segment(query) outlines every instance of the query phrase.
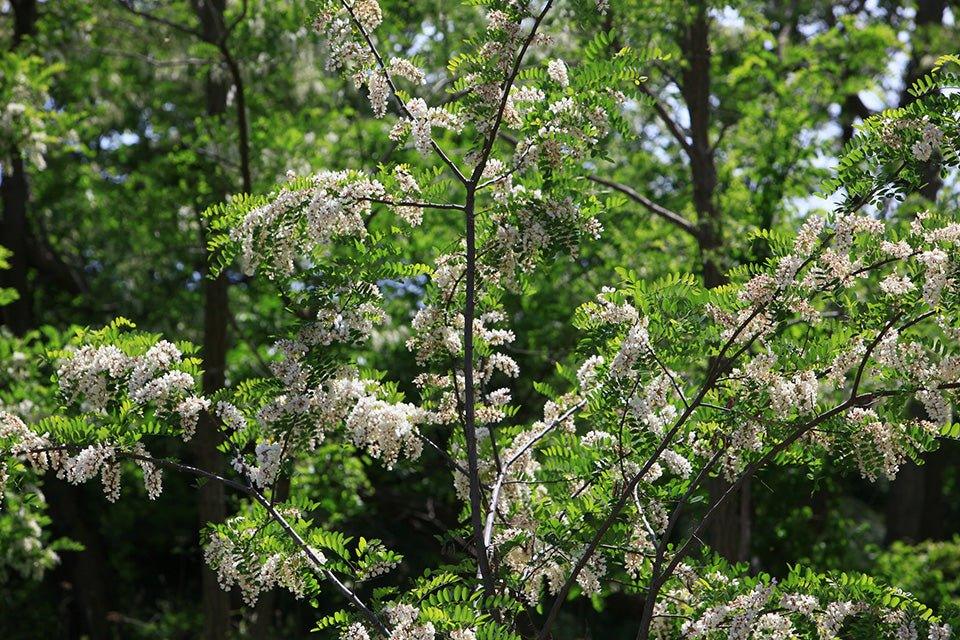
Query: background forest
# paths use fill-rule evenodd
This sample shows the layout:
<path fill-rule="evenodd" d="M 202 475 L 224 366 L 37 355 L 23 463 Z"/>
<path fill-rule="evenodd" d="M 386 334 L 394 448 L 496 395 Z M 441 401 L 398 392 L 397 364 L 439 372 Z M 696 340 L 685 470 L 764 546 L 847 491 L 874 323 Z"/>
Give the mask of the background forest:
<path fill-rule="evenodd" d="M 0 408 L 31 421 L 53 412 L 56 390 L 43 355 L 65 344 L 78 326 L 100 327 L 123 315 L 142 329 L 199 345 L 206 394 L 269 371 L 274 337 L 289 331 L 292 321 L 275 289 L 233 267 L 208 275 L 208 228 L 201 212 L 237 193 L 266 193 L 291 170 L 303 175 L 325 166 L 369 170 L 388 162 L 423 162 L 414 150 L 386 142 L 390 125 L 373 115 L 365 90 L 326 70 L 331 52 L 312 27 L 317 8 L 307 0 L 0 0 L 0 280 Z M 573 310 L 620 277 L 652 281 L 674 272 L 694 272 L 707 288 L 721 284 L 727 269 L 764 261 L 763 232 L 794 231 L 803 216 L 833 204 L 819 195 L 860 122 L 882 110 L 911 103 L 909 88 L 940 56 L 957 50 L 959 2 L 822 1 L 813 0 L 714 2 L 612 0 L 601 20 L 571 24 L 557 44 L 572 68 L 588 45 L 655 51 L 625 122 L 634 136 L 613 136 L 589 179 L 613 196 L 599 215 L 603 234 L 573 257 L 548 263 L 531 275 L 522 295 L 506 293 L 502 301 L 518 339 L 507 350 L 525 374 L 513 386 L 519 420 L 535 420 L 544 410 L 536 385 L 557 383 L 557 364 L 576 368 Z M 238 592 L 224 593 L 202 559 L 200 528 L 242 508 L 242 500 L 218 485 L 171 474 L 158 501 L 148 501 L 143 486 L 125 486 L 123 499 L 110 505 L 98 486 L 74 486 L 47 474 L 27 493 L 8 491 L 0 516 L 0 638 L 297 638 L 309 636 L 319 616 L 344 606 L 336 594 L 313 604 L 281 591 L 264 594 L 254 608 L 243 608 Z M 812 483 L 805 469 L 780 466 L 762 471 L 739 489 L 708 529 L 706 542 L 726 559 L 781 577 L 795 561 L 818 570 L 864 571 L 899 586 L 947 617 L 960 615 L 960 468 L 957 443 L 945 442 L 920 464 L 906 463 L 893 481 L 872 481 L 825 467 Z M 461 522 L 460 505 L 441 457 L 428 449 L 423 463 L 386 470 L 361 451 L 326 444 L 298 464 L 290 490 L 310 498 L 326 523 L 355 538 L 371 530 L 406 559 L 401 571 L 414 575 L 443 561 L 456 542 L 443 535 Z M 466 36 L 482 28 L 480 16 L 449 0 L 383 0 L 379 40 L 428 69 L 443 68 Z M 389 314 L 361 358 L 407 387 L 418 373 L 404 327 L 421 302 L 425 279 L 417 274 L 382 282 Z M 576 601 L 561 613 L 557 638 L 633 638 L 636 596 L 615 590 Z M 457 218 L 427 211 L 419 233 L 391 241 L 404 261 L 427 264 L 458 233 Z M 934 156 L 922 191 L 880 215 L 906 216 L 925 209 L 956 211 L 960 199 L 955 173 L 942 174 Z M 211 470 L 225 467 L 214 440 L 202 435 L 167 452 Z M 429 75 L 421 93 L 439 103 L 448 94 L 447 78 Z M 370 231 L 390 234 L 390 219 L 373 216 Z"/>

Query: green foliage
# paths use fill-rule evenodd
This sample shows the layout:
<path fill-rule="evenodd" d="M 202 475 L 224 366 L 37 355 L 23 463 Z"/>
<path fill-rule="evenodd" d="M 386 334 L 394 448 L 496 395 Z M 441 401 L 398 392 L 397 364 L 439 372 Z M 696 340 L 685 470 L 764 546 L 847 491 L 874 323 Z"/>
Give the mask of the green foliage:
<path fill-rule="evenodd" d="M 877 576 L 898 587 L 926 605 L 935 609 L 955 627 L 960 620 L 960 539 L 955 537 L 951 540 L 927 541 L 914 545 L 898 541 L 893 543 L 890 548 L 881 552 L 876 558 L 874 570 Z"/>

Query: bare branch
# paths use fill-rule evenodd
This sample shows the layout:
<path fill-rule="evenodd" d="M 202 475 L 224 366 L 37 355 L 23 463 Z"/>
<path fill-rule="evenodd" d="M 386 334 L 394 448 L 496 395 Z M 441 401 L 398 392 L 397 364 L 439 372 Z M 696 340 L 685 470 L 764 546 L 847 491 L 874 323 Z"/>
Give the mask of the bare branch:
<path fill-rule="evenodd" d="M 697 237 L 697 229 L 695 225 L 681 215 L 654 202 L 636 191 L 632 187 L 595 175 L 588 175 L 588 179 L 594 182 L 611 188 L 625 195 L 658 216 L 694 237 Z"/>
<path fill-rule="evenodd" d="M 410 207 L 426 209 L 451 210 L 464 211 L 464 205 L 453 203 L 436 203 L 412 201 L 394 201 L 377 198 L 359 198 L 357 199 L 373 203 L 399 207 Z"/>
<path fill-rule="evenodd" d="M 641 91 L 650 98 L 655 110 L 670 132 L 688 155 L 693 154 L 693 147 L 687 138 L 686 134 L 666 108 L 658 96 L 645 84 L 641 83 L 639 86 Z"/>
<path fill-rule="evenodd" d="M 116 0 L 117 4 L 122 8 L 135 15 L 155 23 L 162 25 L 180 32 L 197 38 L 203 40 L 203 34 L 199 31 L 193 28 L 136 8 L 132 0 Z"/>

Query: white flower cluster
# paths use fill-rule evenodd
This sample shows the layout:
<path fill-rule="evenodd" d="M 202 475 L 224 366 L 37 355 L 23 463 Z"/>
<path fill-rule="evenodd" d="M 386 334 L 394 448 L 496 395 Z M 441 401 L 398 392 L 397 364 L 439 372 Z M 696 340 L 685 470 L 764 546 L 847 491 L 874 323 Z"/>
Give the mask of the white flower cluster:
<path fill-rule="evenodd" d="M 577 577 L 577 584 L 587 596 L 591 596 L 599 594 L 602 590 L 602 581 L 607 573 L 607 565 L 605 556 L 601 554 L 593 554 L 581 570 Z"/>
<path fill-rule="evenodd" d="M 406 347 L 415 353 L 418 364 L 424 364 L 435 358 L 460 358 L 463 352 L 464 318 L 462 314 L 443 310 L 436 306 L 428 305 L 418 311 L 412 322 L 413 335 L 407 340 Z M 513 358 L 499 351 L 495 351 L 479 359 L 475 366 L 477 373 L 477 397 L 486 398 L 487 403 L 477 409 L 480 422 L 494 422 L 503 418 L 502 407 L 510 401 L 509 391 L 503 388 L 489 393 L 485 387 L 498 372 L 514 379 L 520 374 L 519 366 Z M 492 348 L 502 347 L 515 341 L 515 333 L 500 326 L 507 321 L 505 315 L 499 311 L 487 311 L 475 318 L 473 324 L 474 339 Z M 446 261 L 435 275 L 439 287 L 456 286 L 456 267 L 452 261 Z M 452 391 L 447 381 L 422 376 L 421 383 L 430 382 L 440 387 L 445 397 L 441 402 L 442 406 L 451 407 Z M 450 421 L 441 418 L 433 421 L 445 423 Z M 455 278 L 455 283 L 448 283 L 447 278 Z M 462 382 L 458 382 L 458 386 L 462 391 Z"/>
<path fill-rule="evenodd" d="M 221 588 L 228 591 L 234 586 L 238 587 L 247 606 L 255 605 L 261 593 L 276 587 L 283 587 L 300 600 L 306 595 L 307 583 L 305 575 L 315 569 L 312 560 L 301 550 L 273 553 L 262 559 L 256 552 L 257 545 L 250 543 L 257 534 L 256 530 L 249 528 L 239 532 L 233 532 L 229 535 L 219 531 L 213 533 L 204 548 L 204 558 L 207 565 L 216 572 Z M 322 564 L 325 560 L 322 553 L 312 551 Z M 233 522 L 227 521 L 226 526 L 231 527 Z"/>
<path fill-rule="evenodd" d="M 356 622 L 344 628 L 340 633 L 339 640 L 370 640 L 369 634 L 363 624 Z"/>
<path fill-rule="evenodd" d="M 539 128 L 521 142 L 521 148 L 531 147 L 526 153 L 534 158 L 538 157 L 556 168 L 567 162 L 583 160 L 589 153 L 610 131 L 610 116 L 602 107 L 589 105 L 583 96 L 566 96 L 548 104 L 540 110 Z M 558 83 L 569 82 L 565 66 L 555 65 L 551 79 Z"/>
<path fill-rule="evenodd" d="M 644 385 L 640 391 L 629 398 L 628 404 L 631 414 L 635 417 L 656 436 L 662 437 L 667 427 L 672 424 L 677 415 L 677 408 L 671 401 L 674 391 L 672 383 L 666 375 L 657 375 Z"/>
<path fill-rule="evenodd" d="M 241 411 L 234 404 L 224 401 L 219 401 L 216 407 L 216 413 L 226 427 L 231 430 L 238 431 L 247 428 L 247 420 Z"/>
<path fill-rule="evenodd" d="M 410 605 L 401 603 L 386 609 L 387 619 L 391 627 L 391 640 L 434 640 L 436 632 L 433 624 L 429 621 L 422 624 L 417 624 L 420 610 Z"/>
<path fill-rule="evenodd" d="M 912 291 L 916 288 L 911 279 L 907 276 L 898 276 L 895 274 L 890 274 L 878 284 L 881 291 L 890 296 L 895 297 L 904 295 Z"/>
<path fill-rule="evenodd" d="M 188 440 L 193 436 L 200 413 L 209 408 L 209 400 L 192 394 L 196 382 L 192 375 L 175 368 L 183 362 L 182 352 L 171 342 L 160 340 L 140 356 L 129 356 L 114 345 L 97 346 L 83 345 L 60 361 L 57 374 L 61 391 L 71 401 L 81 400 L 87 409 L 94 412 L 102 411 L 125 390 L 129 399 L 141 406 L 153 404 L 160 414 L 174 413 L 179 416 L 183 439 Z"/>
<path fill-rule="evenodd" d="M 328 378 L 318 386 L 311 386 L 310 381 L 318 376 L 304 358 L 307 352 L 306 342 L 298 340 L 281 340 L 276 346 L 284 355 L 284 359 L 274 363 L 274 373 L 284 386 L 283 391 L 266 402 L 257 413 L 258 441 L 252 456 L 240 456 L 234 460 L 234 467 L 260 488 L 268 486 L 273 482 L 283 460 L 285 448 L 282 443 L 296 443 L 296 447 L 312 451 L 325 439 L 327 433 L 344 426 L 348 439 L 391 468 L 395 464 L 401 452 L 411 459 L 417 458 L 422 450 L 418 425 L 425 420 L 426 412 L 410 404 L 385 402 L 379 395 L 380 385 L 375 380 L 361 380 L 356 370 L 348 368 L 323 374 Z M 216 412 L 229 430 L 245 430 L 249 425 L 248 418 L 234 405 L 221 400 Z"/>
<path fill-rule="evenodd" d="M 748 420 L 736 425 L 728 435 L 728 445 L 721 460 L 723 475 L 729 481 L 734 481 L 738 473 L 742 471 L 747 463 L 748 453 L 761 451 L 767 431 L 762 424 L 756 421 Z M 708 457 L 713 453 L 710 451 L 702 452 L 703 457 Z"/>
<path fill-rule="evenodd" d="M 32 165 L 40 172 L 47 167 L 44 155 L 47 151 L 47 142 L 52 139 L 47 121 L 49 114 L 46 105 L 53 100 L 48 94 L 29 80 L 33 74 L 21 73 L 11 73 L 12 78 L 6 79 L 5 95 L 16 98 L 6 103 L 0 111 L 0 140 L 13 143 L 12 148 L 18 149 L 21 157 Z"/>
<path fill-rule="evenodd" d="M 622 341 L 619 348 L 610 365 L 611 376 L 622 378 L 630 375 L 638 362 L 653 352 L 648 331 L 648 318 L 644 317 L 631 327 Z"/>
<path fill-rule="evenodd" d="M 29 464 L 36 473 L 55 471 L 58 477 L 73 484 L 82 484 L 99 475 L 108 501 L 114 502 L 119 498 L 121 473 L 119 460 L 127 453 L 137 462 L 143 472 L 145 486 L 149 499 L 156 499 L 162 491 L 162 473 L 149 459 L 149 454 L 140 442 L 134 445 L 128 453 L 111 444 L 99 443 L 86 446 L 72 456 L 67 453 L 68 447 L 51 441 L 48 434 L 39 435 L 34 432 L 18 417 L 0 410 L 0 441 L 7 444 L 9 454 Z M 6 465 L 0 467 L 0 474 L 5 481 Z"/>
<path fill-rule="evenodd" d="M 368 68 L 375 64 L 374 57 L 357 26 L 368 34 L 381 24 L 383 17 L 382 10 L 377 0 L 355 0 L 346 3 L 338 2 L 322 10 L 314 21 L 314 29 L 324 36 L 330 53 L 327 59 L 327 70 L 343 69 L 353 66 Z"/>
<path fill-rule="evenodd" d="M 73 484 L 81 484 L 95 477 L 100 470 L 114 464 L 115 448 L 100 444 L 95 444 L 87 447 L 68 459 L 58 472 L 58 476 Z M 115 501 L 119 493 L 118 478 L 112 478 L 109 473 L 104 476 L 104 488 L 109 501 Z"/>
<path fill-rule="evenodd" d="M 136 456 L 134 460 L 141 470 L 143 477 L 145 487 L 149 499 L 154 500 L 158 498 L 162 492 L 163 485 L 162 482 L 163 477 L 161 469 L 156 464 L 145 458 L 149 458 L 149 453 L 145 448 L 142 443 L 136 443 L 132 449 L 132 453 Z"/>
<path fill-rule="evenodd" d="M 28 428 L 21 418 L 5 411 L 0 411 L 0 442 L 8 443 L 10 454 L 28 463 L 35 472 L 42 473 L 48 470 L 60 470 L 69 457 L 63 447 L 57 447 L 49 438 L 48 434 L 40 435 Z"/>
<path fill-rule="evenodd" d="M 551 80 L 563 87 L 569 86 L 568 70 L 563 60 L 555 59 L 548 62 L 548 75 Z"/>
<path fill-rule="evenodd" d="M 847 415 L 847 421 L 853 430 L 854 456 L 857 462 L 861 475 L 872 482 L 876 480 L 879 474 L 891 480 L 896 476 L 900 466 L 905 459 L 908 448 L 912 444 L 902 425 L 890 423 L 881 420 L 875 411 L 858 407 L 850 410 Z M 931 426 L 931 431 L 935 431 L 935 427 Z"/>
<path fill-rule="evenodd" d="M 924 407 L 930 421 L 938 425 L 942 425 L 949 424 L 952 420 L 952 407 L 942 393 L 935 390 L 923 389 L 916 392 L 916 397 Z"/>
<path fill-rule="evenodd" d="M 389 81 L 383 71 L 377 68 L 369 72 L 365 79 L 368 91 L 368 95 L 372 110 L 375 117 L 381 118 L 386 115 L 390 92 Z M 357 82 L 359 89 L 360 82 Z"/>
<path fill-rule="evenodd" d="M 604 363 L 604 358 L 599 355 L 594 355 L 585 360 L 578 370 L 576 375 L 581 393 L 586 394 L 593 391 L 597 388 L 600 373 L 599 369 Z"/>
<path fill-rule="evenodd" d="M 365 449 L 372 457 L 380 459 L 388 469 L 392 469 L 398 459 L 401 448 L 409 459 L 417 459 L 423 450 L 417 425 L 423 418 L 423 412 L 416 406 L 405 403 L 392 404 L 371 396 L 364 396 L 358 400 L 346 420 L 347 433 L 354 444 Z"/>
<path fill-rule="evenodd" d="M 828 370 L 826 380 L 834 384 L 841 384 L 851 370 L 861 362 L 866 352 L 866 346 L 862 338 L 858 337 L 852 341 L 852 347 L 847 350 L 842 352 L 835 357 Z"/>
<path fill-rule="evenodd" d="M 181 416 L 181 428 L 183 431 L 183 436 L 185 440 L 190 440 L 195 433 L 200 414 L 205 411 L 209 410 L 211 404 L 209 399 L 198 396 L 188 396 L 175 406 L 175 411 Z"/>
<path fill-rule="evenodd" d="M 433 128 L 441 128 L 460 133 L 464 124 L 457 114 L 438 107 L 429 107 L 422 98 L 415 98 L 406 103 L 407 117 L 399 120 L 390 133 L 391 140 L 400 140 L 409 133 L 416 149 L 422 153 L 430 152 L 433 144 L 432 135 Z"/>
<path fill-rule="evenodd" d="M 385 117 L 389 99 L 391 95 L 391 76 L 402 77 L 416 84 L 422 84 L 425 78 L 423 72 L 406 59 L 393 57 L 385 70 L 377 66 L 367 69 L 362 69 L 354 74 L 354 84 L 359 89 L 366 83 L 371 107 L 375 117 L 380 118 Z"/>
<path fill-rule="evenodd" d="M 60 362 L 57 374 L 61 391 L 71 400 L 82 397 L 92 411 L 102 410 L 113 397 L 114 390 L 110 388 L 109 382 L 117 383 L 128 374 L 131 366 L 130 359 L 118 348 L 112 345 L 98 347 L 83 345 L 71 355 Z"/>
<path fill-rule="evenodd" d="M 813 625 L 816 629 L 816 637 L 827 640 L 845 637 L 845 625 L 851 617 L 865 614 L 868 618 L 878 620 L 878 628 L 886 628 L 892 631 L 891 637 L 918 640 L 918 625 L 927 624 L 929 640 L 938 640 L 950 638 L 950 627 L 935 622 L 923 623 L 909 618 L 905 610 L 865 602 L 840 599 L 830 600 L 823 606 L 815 595 L 794 592 L 782 594 L 778 602 L 773 599 L 776 582 L 769 584 L 759 584 L 750 592 L 707 607 L 696 617 L 681 623 L 681 636 L 685 638 L 729 638 L 735 640 L 792 640 L 799 637 L 798 630 Z M 704 591 L 701 585 L 705 582 L 711 585 L 737 586 L 740 580 L 716 573 L 705 576 L 698 584 L 695 573 L 688 577 L 682 577 L 678 568 L 678 576 L 684 584 L 679 588 L 670 590 L 657 612 L 668 617 L 687 618 L 689 614 L 675 615 L 697 605 L 710 590 Z M 676 637 L 671 624 L 660 624 L 662 631 L 657 637 L 666 639 Z"/>
<path fill-rule="evenodd" d="M 942 130 L 934 124 L 929 122 L 925 115 L 920 139 L 911 147 L 911 151 L 915 159 L 925 162 L 929 160 L 933 152 L 941 143 L 943 136 Z"/>
<path fill-rule="evenodd" d="M 519 128 L 523 125 L 524 119 L 527 115 L 535 113 L 537 109 L 546 99 L 546 94 L 540 88 L 533 86 L 521 86 L 513 85 L 511 89 L 504 107 L 503 119 L 506 124 L 515 128 Z M 535 148 L 532 143 L 525 141 L 518 145 L 518 153 L 523 154 L 518 157 L 526 160 Z M 502 169 L 502 165 L 491 170 Z M 518 165 L 523 164 L 518 161 Z"/>
<path fill-rule="evenodd" d="M 493 539 L 494 546 L 499 548 L 509 546 L 509 550 L 503 549 L 502 556 L 504 565 L 519 577 L 525 599 L 532 605 L 538 603 L 545 582 L 549 593 L 556 594 L 564 583 L 569 571 L 569 564 L 556 547 L 549 545 L 530 531 L 530 522 L 523 518 L 515 518 L 517 526 L 503 529 L 496 534 Z"/>
<path fill-rule="evenodd" d="M 692 472 L 692 465 L 690 461 L 680 454 L 670 449 L 666 449 L 661 453 L 660 458 L 666 465 L 670 472 L 684 479 L 689 478 Z"/>
<path fill-rule="evenodd" d="M 316 321 L 303 328 L 299 335 L 303 343 L 311 346 L 320 345 L 329 345 L 335 343 L 362 342 L 369 338 L 375 327 L 386 321 L 386 314 L 377 302 L 370 300 L 353 307 L 337 309 L 322 308 L 318 313 Z M 377 288 L 368 288 L 367 294 L 378 300 L 382 297 Z"/>
<path fill-rule="evenodd" d="M 383 16 L 382 11 L 377 0 L 355 0 L 352 4 L 351 13 L 362 26 L 365 30 L 370 31 L 377 28 L 381 24 Z"/>
<path fill-rule="evenodd" d="M 813 412 L 816 407 L 819 384 L 814 371 L 804 371 L 794 375 L 792 379 L 787 379 L 775 374 L 770 382 L 768 391 L 773 412 L 780 416 L 790 414 L 795 411 L 801 415 Z"/>
<path fill-rule="evenodd" d="M 948 277 L 949 258 L 945 252 L 937 248 L 923 252 L 917 260 L 925 266 L 925 280 L 923 288 L 923 299 L 931 307 L 937 307 L 944 289 L 954 284 L 953 280 Z"/>
<path fill-rule="evenodd" d="M 254 458 L 256 463 L 250 464 L 240 457 L 234 458 L 233 467 L 248 478 L 254 486 L 263 489 L 271 485 L 275 481 L 282 462 L 283 445 L 279 443 L 261 442 L 256 444 Z"/>
<path fill-rule="evenodd" d="M 271 201 L 246 213 L 240 222 L 230 230 L 230 238 L 241 246 L 241 262 L 246 272 L 251 273 L 258 264 L 265 263 L 275 270 L 288 274 L 293 271 L 295 258 L 310 252 L 315 247 L 329 244 L 334 238 L 346 236 L 362 237 L 366 235 L 365 219 L 370 213 L 373 200 L 382 200 L 386 193 L 380 182 L 349 171 L 320 171 L 309 178 L 305 187 L 298 182 L 283 188 Z"/>
<path fill-rule="evenodd" d="M 866 608 L 865 605 L 853 603 L 849 601 L 836 601 L 828 604 L 821 614 L 815 616 L 820 637 L 826 640 L 831 640 L 838 637 L 838 633 L 845 619 L 850 616 L 860 612 Z"/>
<path fill-rule="evenodd" d="M 402 197 L 414 197 L 421 192 L 421 187 L 405 165 L 398 165 L 394 168 L 393 175 L 396 180 Z M 415 206 L 396 206 L 396 212 L 398 216 L 410 225 L 414 227 L 418 226 L 422 223 L 423 215 L 423 208 Z"/>
<path fill-rule="evenodd" d="M 928 640 L 950 640 L 952 634 L 951 625 L 943 623 L 945 624 L 932 623 L 929 628 L 928 635 Z"/>
<path fill-rule="evenodd" d="M 627 302 L 617 303 L 610 300 L 611 295 L 615 293 L 615 289 L 608 287 L 603 287 L 601 293 L 597 295 L 595 304 L 589 305 L 585 308 L 590 319 L 600 324 L 625 325 L 632 325 L 640 322 L 640 315 L 636 308 Z"/>
<path fill-rule="evenodd" d="M 727 637 L 731 640 L 746 640 L 751 637 L 750 633 L 762 609 L 769 601 L 772 595 L 772 585 L 759 584 L 750 592 L 736 597 L 728 603 L 709 608 L 696 619 L 687 621 L 682 625 L 681 630 L 684 638 L 698 638 L 705 637 L 725 623 L 728 625 Z"/>
<path fill-rule="evenodd" d="M 0 556 L 0 570 L 8 577 L 11 570 L 26 579 L 36 581 L 42 580 L 47 570 L 56 566 L 61 561 L 58 553 L 53 549 L 44 535 L 44 512 L 43 507 L 46 502 L 40 487 L 31 482 L 22 487 L 30 497 L 30 502 L 15 497 L 3 504 L 0 518 L 3 522 L 5 540 L 8 542 Z M 0 501 L 4 501 L 3 484 L 0 481 Z M 0 477 L 5 470 L 5 466 L 0 464 Z"/>
<path fill-rule="evenodd" d="M 799 613 L 808 616 L 812 616 L 815 611 L 819 608 L 819 602 L 816 597 L 808 594 L 790 593 L 782 595 L 780 606 L 788 611 Z"/>
<path fill-rule="evenodd" d="M 510 186 L 504 181 L 497 199 L 499 205 L 490 216 L 495 228 L 488 244 L 493 252 L 490 259 L 494 261 L 494 277 L 508 290 L 517 291 L 517 273 L 529 273 L 547 256 L 562 252 L 575 256 L 579 248 L 580 240 L 583 236 L 599 237 L 602 226 L 595 218 L 585 217 L 576 203 L 570 198 L 559 199 L 547 197 L 539 190 L 529 190 L 522 185 Z"/>

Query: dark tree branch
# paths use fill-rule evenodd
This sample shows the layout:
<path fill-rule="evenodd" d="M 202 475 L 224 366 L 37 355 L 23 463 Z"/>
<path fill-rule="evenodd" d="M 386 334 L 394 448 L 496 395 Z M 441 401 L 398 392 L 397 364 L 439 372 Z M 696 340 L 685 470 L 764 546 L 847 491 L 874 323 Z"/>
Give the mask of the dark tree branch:
<path fill-rule="evenodd" d="M 645 83 L 641 83 L 639 87 L 642 92 L 651 99 L 654 109 L 669 131 L 674 138 L 688 155 L 692 154 L 693 148 L 688 138 L 687 134 L 678 124 L 659 98 Z"/>
<path fill-rule="evenodd" d="M 593 174 L 588 176 L 589 180 L 608 187 L 625 195 L 659 217 L 696 238 L 698 234 L 696 226 L 691 222 L 679 214 L 656 203 L 627 185 Z"/>
<path fill-rule="evenodd" d="M 132 14 L 154 23 L 162 25 L 187 35 L 200 39 L 204 39 L 203 34 L 199 31 L 193 28 L 136 8 L 133 0 L 115 0 L 119 6 Z"/>

